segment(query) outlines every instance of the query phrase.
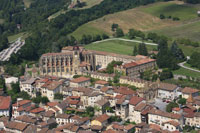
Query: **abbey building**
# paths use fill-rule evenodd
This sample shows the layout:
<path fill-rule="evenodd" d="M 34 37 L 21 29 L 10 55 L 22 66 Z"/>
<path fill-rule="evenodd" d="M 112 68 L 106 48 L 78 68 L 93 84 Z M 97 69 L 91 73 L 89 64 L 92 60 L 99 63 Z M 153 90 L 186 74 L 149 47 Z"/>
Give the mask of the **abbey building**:
<path fill-rule="evenodd" d="M 130 56 L 117 54 L 105 52 L 89 50 L 84 49 L 83 47 L 75 46 L 74 47 L 70 46 L 68 47 L 64 47 L 61 52 L 62 53 L 47 53 L 42 55 L 40 59 L 40 74 L 45 76 L 45 75 L 61 77 L 69 78 L 77 74 L 81 74 L 86 71 L 96 71 L 107 67 L 108 64 L 113 61 L 122 61 L 124 65 L 125 64 L 133 62 L 137 62 L 143 60 L 147 60 L 145 59 L 149 57 L 143 56 Z M 155 60 L 151 60 L 151 64 L 155 64 Z M 150 67 L 154 67 L 156 65 L 150 65 Z M 145 62 L 146 65 L 149 62 Z M 138 69 L 134 69 L 137 70 L 138 72 Z"/>

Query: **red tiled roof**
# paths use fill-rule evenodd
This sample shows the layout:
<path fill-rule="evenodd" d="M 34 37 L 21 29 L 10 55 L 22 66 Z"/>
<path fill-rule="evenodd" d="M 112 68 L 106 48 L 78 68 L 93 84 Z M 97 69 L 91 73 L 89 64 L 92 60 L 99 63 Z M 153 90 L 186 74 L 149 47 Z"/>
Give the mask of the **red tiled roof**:
<path fill-rule="evenodd" d="M 11 97 L 9 96 L 0 96 L 0 110 L 5 110 L 9 109 L 11 102 Z"/>
<path fill-rule="evenodd" d="M 70 81 L 74 83 L 79 83 L 83 82 L 90 81 L 90 78 L 82 77 L 77 78 Z"/>
<path fill-rule="evenodd" d="M 95 84 L 99 84 L 104 85 L 108 84 L 108 82 L 103 80 L 99 80 L 95 82 Z"/>
<path fill-rule="evenodd" d="M 19 102 L 12 105 L 15 106 L 19 106 L 17 107 L 27 104 L 32 102 L 29 100 L 20 100 L 22 101 L 17 101 Z"/>
<path fill-rule="evenodd" d="M 103 122 L 107 120 L 110 118 L 107 114 L 103 114 L 103 115 L 98 116 L 95 120 L 102 122 Z"/>
<path fill-rule="evenodd" d="M 175 111 L 179 111 L 182 110 L 178 107 L 176 107 L 171 110 Z"/>
<path fill-rule="evenodd" d="M 175 121 L 171 121 L 173 120 L 170 121 L 164 122 L 170 124 L 176 127 L 180 125 L 181 124 Z"/>
<path fill-rule="evenodd" d="M 36 108 L 30 111 L 30 113 L 39 113 L 45 111 L 45 109 L 40 107 L 38 108 Z"/>
<path fill-rule="evenodd" d="M 58 105 L 58 102 L 49 102 L 48 101 L 47 106 L 51 107 L 55 107 L 54 106 Z"/>
<path fill-rule="evenodd" d="M 186 87 L 182 90 L 182 94 L 183 93 L 189 94 L 196 93 L 200 92 L 198 89 L 190 88 L 191 87 Z"/>
<path fill-rule="evenodd" d="M 170 113 L 159 110 L 155 109 L 151 109 L 149 112 L 149 114 L 152 114 L 161 116 L 173 119 L 180 119 L 181 117 L 181 115 L 179 114 Z"/>
<path fill-rule="evenodd" d="M 6 126 L 6 128 L 19 130 L 22 131 L 24 131 L 28 125 L 28 124 L 18 122 L 12 121 L 10 121 Z"/>
<path fill-rule="evenodd" d="M 130 104 L 135 106 L 142 101 L 143 101 L 143 98 L 136 96 L 134 96 L 130 99 L 129 104 Z"/>

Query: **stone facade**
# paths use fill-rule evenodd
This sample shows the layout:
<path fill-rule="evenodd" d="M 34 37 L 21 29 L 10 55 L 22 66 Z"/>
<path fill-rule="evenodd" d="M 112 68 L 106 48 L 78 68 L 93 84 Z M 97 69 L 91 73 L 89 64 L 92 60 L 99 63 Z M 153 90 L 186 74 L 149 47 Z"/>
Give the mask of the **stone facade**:
<path fill-rule="evenodd" d="M 98 51 L 87 50 L 82 47 L 75 46 L 73 47 L 69 46 L 62 49 L 61 53 L 48 53 L 44 54 L 41 56 L 39 65 L 40 69 L 40 74 L 42 75 L 46 75 L 62 77 L 66 77 L 68 78 L 74 76 L 72 75 L 81 74 L 85 71 L 95 71 L 104 68 L 106 68 L 109 63 L 113 61 L 121 61 L 124 63 L 126 63 L 138 61 L 143 59 L 145 57 L 137 56 L 132 56 L 122 55 Z"/>

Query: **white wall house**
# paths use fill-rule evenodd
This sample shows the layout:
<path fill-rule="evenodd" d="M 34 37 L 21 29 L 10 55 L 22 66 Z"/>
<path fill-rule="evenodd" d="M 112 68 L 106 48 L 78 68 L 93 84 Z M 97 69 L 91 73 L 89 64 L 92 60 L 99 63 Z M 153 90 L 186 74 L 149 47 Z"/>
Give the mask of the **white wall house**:
<path fill-rule="evenodd" d="M 12 100 L 11 102 L 11 97 L 9 96 L 0 96 L 0 116 L 5 116 L 10 117 L 12 111 L 11 109 L 12 103 L 11 105 Z"/>
<path fill-rule="evenodd" d="M 90 86 L 91 82 L 90 83 L 90 78 L 82 77 L 78 77 L 80 78 L 76 78 L 70 81 L 70 87 L 86 87 Z"/>
<path fill-rule="evenodd" d="M 174 98 L 178 97 L 178 91 L 179 87 L 175 85 L 166 83 L 160 83 L 158 87 L 158 96 L 157 94 L 158 98 L 164 99 L 163 98 L 171 100 L 176 99 Z"/>
<path fill-rule="evenodd" d="M 24 91 L 28 93 L 30 96 L 35 97 L 36 95 L 36 90 L 34 84 L 36 80 L 36 78 L 30 78 L 24 81 L 20 81 L 20 91 Z"/>

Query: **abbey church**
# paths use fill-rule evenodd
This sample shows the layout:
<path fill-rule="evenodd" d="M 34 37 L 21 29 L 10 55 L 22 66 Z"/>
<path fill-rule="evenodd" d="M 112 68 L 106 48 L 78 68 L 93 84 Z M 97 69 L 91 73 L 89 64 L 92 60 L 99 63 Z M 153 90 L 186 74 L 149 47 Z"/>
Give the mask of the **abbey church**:
<path fill-rule="evenodd" d="M 87 50 L 85 48 L 77 46 L 70 46 L 68 47 L 64 47 L 60 53 L 47 53 L 42 55 L 40 59 L 40 74 L 45 76 L 45 75 L 61 77 L 69 78 L 77 74 L 82 74 L 82 72 L 89 71 L 96 71 L 107 67 L 108 64 L 114 60 L 115 61 L 122 61 L 124 65 L 125 64 L 138 61 L 145 60 L 149 57 L 143 56 L 130 56 L 117 54 L 99 51 Z M 148 62 L 145 63 L 148 64 L 148 67 L 155 67 L 155 60 Z M 149 65 L 150 62 L 153 65 Z"/>

